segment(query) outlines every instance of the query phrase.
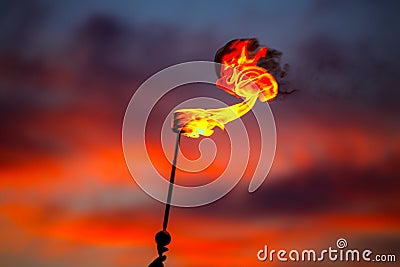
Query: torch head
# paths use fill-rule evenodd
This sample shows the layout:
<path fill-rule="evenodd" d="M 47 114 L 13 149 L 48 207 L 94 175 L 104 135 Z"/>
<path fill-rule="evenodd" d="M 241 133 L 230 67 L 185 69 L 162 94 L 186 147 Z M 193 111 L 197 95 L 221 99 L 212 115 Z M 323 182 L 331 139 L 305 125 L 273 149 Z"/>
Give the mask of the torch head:
<path fill-rule="evenodd" d="M 182 109 L 174 112 L 174 118 L 172 122 L 172 127 L 173 131 L 177 133 L 181 133 L 185 136 L 193 138 L 197 138 L 201 135 L 206 136 L 211 136 L 214 132 L 213 128 L 216 126 L 221 127 L 219 128 L 224 129 L 224 125 L 212 118 L 213 114 L 203 109 Z"/>

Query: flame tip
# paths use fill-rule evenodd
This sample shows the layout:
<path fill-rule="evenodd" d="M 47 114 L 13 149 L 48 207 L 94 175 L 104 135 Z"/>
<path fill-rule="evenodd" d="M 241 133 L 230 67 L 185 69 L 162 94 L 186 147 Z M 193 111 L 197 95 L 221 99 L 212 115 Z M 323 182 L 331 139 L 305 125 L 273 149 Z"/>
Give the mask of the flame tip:
<path fill-rule="evenodd" d="M 254 105 L 257 99 L 264 102 L 274 99 L 278 93 L 278 86 L 274 77 L 263 68 L 257 65 L 258 61 L 262 58 L 266 56 L 267 50 L 266 46 L 260 46 L 257 39 L 253 38 L 249 39 L 239 39 L 230 41 L 222 48 L 217 51 L 216 59 L 221 59 L 222 66 L 219 73 L 220 78 L 216 82 L 217 87 L 236 97 L 246 99 L 241 103 L 224 108 L 206 110 L 201 108 L 193 109 L 182 109 L 174 112 L 174 116 L 173 127 L 174 131 L 180 130 L 186 137 L 197 138 L 201 135 L 206 136 L 211 136 L 214 132 L 213 128 L 218 127 L 223 130 L 225 129 L 225 124 L 242 116 L 248 112 Z"/>

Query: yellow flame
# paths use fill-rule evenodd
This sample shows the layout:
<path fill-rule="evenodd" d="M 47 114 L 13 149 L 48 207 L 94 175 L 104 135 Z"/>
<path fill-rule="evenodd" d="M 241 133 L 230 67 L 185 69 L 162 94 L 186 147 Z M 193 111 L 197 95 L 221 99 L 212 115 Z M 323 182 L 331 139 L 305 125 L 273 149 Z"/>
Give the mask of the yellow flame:
<path fill-rule="evenodd" d="M 216 86 L 237 97 L 244 98 L 243 102 L 225 108 L 209 109 L 182 109 L 174 112 L 173 130 L 181 133 L 185 136 L 197 139 L 200 135 L 207 136 L 213 135 L 215 126 L 224 129 L 225 124 L 234 120 L 246 114 L 255 104 L 258 98 L 262 102 L 269 101 L 276 97 L 278 90 L 278 86 L 274 77 L 263 68 L 256 65 L 259 59 L 266 56 L 267 48 L 265 47 L 260 48 L 256 51 L 250 51 L 251 40 L 237 40 L 230 45 L 229 50 L 222 58 L 222 66 L 220 72 L 220 78 L 216 81 Z M 250 52 L 255 52 L 253 56 L 249 56 Z"/>

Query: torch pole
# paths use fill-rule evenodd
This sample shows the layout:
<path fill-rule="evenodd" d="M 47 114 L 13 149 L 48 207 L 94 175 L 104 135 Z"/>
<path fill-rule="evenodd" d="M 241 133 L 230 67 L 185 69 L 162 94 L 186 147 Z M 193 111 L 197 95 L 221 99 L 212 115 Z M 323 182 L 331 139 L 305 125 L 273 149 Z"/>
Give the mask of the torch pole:
<path fill-rule="evenodd" d="M 179 131 L 177 134 L 176 143 L 173 161 L 170 177 L 170 181 L 165 209 L 163 223 L 163 231 L 166 231 L 168 223 L 169 216 L 170 210 L 170 206 L 172 195 L 175 177 L 176 168 L 177 160 L 177 156 L 179 151 L 179 147 L 180 137 L 181 135 Z"/>
<path fill-rule="evenodd" d="M 174 183 L 178 152 L 179 152 L 179 145 L 181 133 L 180 130 L 177 134 L 175 149 L 172 166 L 170 177 L 170 182 L 168 190 L 167 201 L 166 201 L 162 230 L 158 232 L 155 236 L 155 240 L 157 245 L 157 249 L 159 257 L 154 260 L 149 266 L 150 267 L 163 266 L 162 263 L 167 257 L 162 254 L 168 250 L 167 246 L 171 241 L 171 235 L 166 231 L 168 223 L 169 215 L 170 212 L 172 195 Z"/>

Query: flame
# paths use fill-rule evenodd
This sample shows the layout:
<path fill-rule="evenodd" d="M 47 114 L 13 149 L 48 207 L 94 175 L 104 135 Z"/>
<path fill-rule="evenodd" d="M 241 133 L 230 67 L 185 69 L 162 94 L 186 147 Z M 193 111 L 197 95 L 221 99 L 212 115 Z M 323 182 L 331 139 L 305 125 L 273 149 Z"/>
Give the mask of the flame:
<path fill-rule="evenodd" d="M 206 136 L 212 135 L 216 126 L 223 130 L 225 124 L 234 120 L 246 114 L 255 104 L 258 98 L 262 103 L 271 100 L 277 96 L 278 92 L 278 86 L 275 78 L 262 67 L 256 65 L 261 58 L 266 57 L 267 47 L 258 47 L 256 39 L 247 39 L 245 40 L 236 40 L 229 43 L 224 47 L 224 53 L 221 60 L 220 78 L 216 82 L 217 87 L 239 98 L 244 98 L 243 102 L 228 107 L 215 109 L 182 109 L 174 112 L 173 130 L 181 133 L 185 136 L 193 138 L 197 138 L 201 135 Z"/>

